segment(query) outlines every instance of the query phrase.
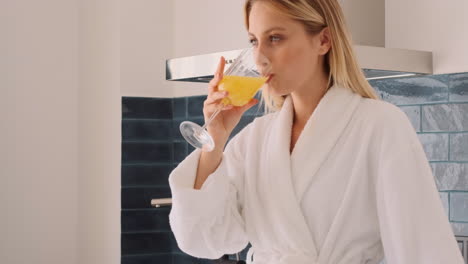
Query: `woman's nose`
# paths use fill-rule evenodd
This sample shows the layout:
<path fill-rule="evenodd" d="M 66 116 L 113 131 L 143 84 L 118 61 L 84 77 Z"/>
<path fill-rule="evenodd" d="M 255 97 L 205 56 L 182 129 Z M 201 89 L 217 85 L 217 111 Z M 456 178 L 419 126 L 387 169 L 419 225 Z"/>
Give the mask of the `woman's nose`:
<path fill-rule="evenodd" d="M 268 74 L 269 70 L 271 67 L 271 63 L 269 59 L 261 52 L 260 51 L 256 51 L 254 55 L 255 57 L 255 62 L 257 66 L 257 68 L 261 75 L 265 75 Z"/>

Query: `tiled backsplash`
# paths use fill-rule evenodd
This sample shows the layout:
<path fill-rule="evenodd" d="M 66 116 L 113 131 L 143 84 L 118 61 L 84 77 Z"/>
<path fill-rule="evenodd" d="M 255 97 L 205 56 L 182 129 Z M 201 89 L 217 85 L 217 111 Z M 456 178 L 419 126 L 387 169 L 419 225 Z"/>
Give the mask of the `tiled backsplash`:
<path fill-rule="evenodd" d="M 151 208 L 150 199 L 171 197 L 167 179 L 170 171 L 192 151 L 193 147 L 187 144 L 179 133 L 179 123 L 187 119 L 203 125 L 202 106 L 206 96 L 179 98 L 157 98 L 123 97 L 122 102 L 122 258 L 122 264 L 165 263 L 211 263 L 211 261 L 193 258 L 180 251 L 170 230 L 168 222 L 169 207 Z M 433 170 L 435 179 L 448 217 L 456 235 L 461 236 L 468 236 L 468 73 L 460 73 L 396 79 L 378 80 L 371 81 L 371 85 L 377 90 L 383 99 L 400 107 L 409 117 L 422 143 Z M 231 136 L 233 136 L 262 112 L 255 105 L 245 114 Z M 241 258 L 245 259 L 245 249 L 241 254 Z"/>

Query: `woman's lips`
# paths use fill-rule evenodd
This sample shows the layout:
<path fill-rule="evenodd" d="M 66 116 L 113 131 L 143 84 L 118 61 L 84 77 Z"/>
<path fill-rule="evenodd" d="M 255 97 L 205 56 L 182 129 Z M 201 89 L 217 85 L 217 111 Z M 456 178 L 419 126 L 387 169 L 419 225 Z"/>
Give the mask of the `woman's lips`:
<path fill-rule="evenodd" d="M 274 74 L 270 74 L 266 77 L 268 77 L 266 81 L 267 84 L 274 76 Z"/>

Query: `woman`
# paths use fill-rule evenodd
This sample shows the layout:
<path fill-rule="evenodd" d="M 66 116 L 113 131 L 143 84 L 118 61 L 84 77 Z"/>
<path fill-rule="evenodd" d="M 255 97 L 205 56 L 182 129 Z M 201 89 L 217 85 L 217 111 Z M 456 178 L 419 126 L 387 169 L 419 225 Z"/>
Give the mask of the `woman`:
<path fill-rule="evenodd" d="M 254 99 L 244 107 L 226 107 L 207 128 L 215 140 L 216 148 L 213 152 L 194 151 L 174 169 L 169 178 L 173 201 L 170 217 L 170 225 L 181 250 L 196 257 L 212 259 L 242 251 L 250 241 L 252 246 L 247 254 L 247 262 L 258 264 L 376 264 L 385 257 L 390 264 L 443 263 L 462 264 L 463 260 L 439 197 L 428 162 L 414 129 L 404 113 L 392 104 L 379 100 L 357 65 L 339 4 L 334 0 L 248 0 L 245 5 L 246 25 L 255 54 L 263 54 L 271 64 L 256 59 L 260 72 L 270 66 L 268 85 L 262 89 L 262 97 L 268 114 L 256 119 L 230 140 L 223 152 L 228 137 L 244 112 L 258 102 Z M 204 104 L 204 117 L 208 118 L 225 95 L 217 90 L 217 84 L 222 78 L 225 59 L 221 59 L 215 78 L 210 83 L 208 96 Z"/>

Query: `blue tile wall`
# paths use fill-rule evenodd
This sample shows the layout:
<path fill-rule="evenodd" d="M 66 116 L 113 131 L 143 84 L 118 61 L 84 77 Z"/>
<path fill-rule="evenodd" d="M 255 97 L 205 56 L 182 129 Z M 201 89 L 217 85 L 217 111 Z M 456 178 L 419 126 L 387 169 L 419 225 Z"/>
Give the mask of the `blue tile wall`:
<path fill-rule="evenodd" d="M 200 97 L 182 98 L 156 98 L 122 97 L 122 126 L 121 207 L 121 263 L 128 264 L 163 263 L 172 264 L 195 264 L 212 263 L 212 261 L 191 257 L 181 251 L 178 247 L 169 225 L 168 216 L 170 211 L 170 207 L 153 208 L 150 203 L 151 199 L 172 197 L 168 182 L 168 176 L 175 166 L 186 157 L 193 148 L 189 149 L 187 144 L 179 132 L 179 124 L 186 119 L 202 124 L 203 120 L 202 106 L 204 98 Z"/>
<path fill-rule="evenodd" d="M 174 247 L 175 240 L 171 231 L 168 220 L 169 208 L 151 208 L 150 203 L 151 199 L 170 197 L 171 195 L 167 180 L 167 176 L 173 168 L 174 153 L 172 145 L 173 133 L 173 116 L 172 99 L 156 98 L 122 97 L 122 143 L 121 192 L 122 196 L 121 205 L 121 263 L 130 264 L 155 263 L 172 263 L 173 253 L 178 250 Z"/>
<path fill-rule="evenodd" d="M 187 144 L 179 132 L 179 125 L 182 121 L 189 120 L 202 125 L 204 121 L 202 109 L 206 96 L 193 96 L 178 98 L 156 98 L 122 97 L 122 263 L 131 264 L 162 263 L 213 263 L 209 260 L 193 258 L 181 252 L 170 230 L 168 219 L 169 207 L 151 208 L 150 199 L 171 197 L 167 179 L 173 168 L 193 151 L 193 147 Z M 375 80 L 370 81 L 382 99 L 398 106 L 406 113 L 421 141 L 433 171 L 436 183 L 448 218 L 457 236 L 468 236 L 468 73 L 451 74 Z M 262 110 L 255 106 L 246 112 L 232 134 L 231 138 L 256 117 L 263 114 Z M 240 259 L 245 259 L 249 246 L 240 253 Z M 235 255 L 230 255 L 229 259 L 235 259 Z"/>
<path fill-rule="evenodd" d="M 371 85 L 377 90 L 383 99 L 400 107 L 409 117 L 420 139 L 430 163 L 445 211 L 456 236 L 468 236 L 468 73 L 456 73 L 454 74 L 447 74 L 407 78 L 370 81 Z"/>
<path fill-rule="evenodd" d="M 143 119 L 147 118 L 153 120 L 155 119 L 170 120 L 172 119 L 172 99 L 158 98 L 152 98 L 130 97 L 124 97 L 122 100 L 122 119 Z"/>

